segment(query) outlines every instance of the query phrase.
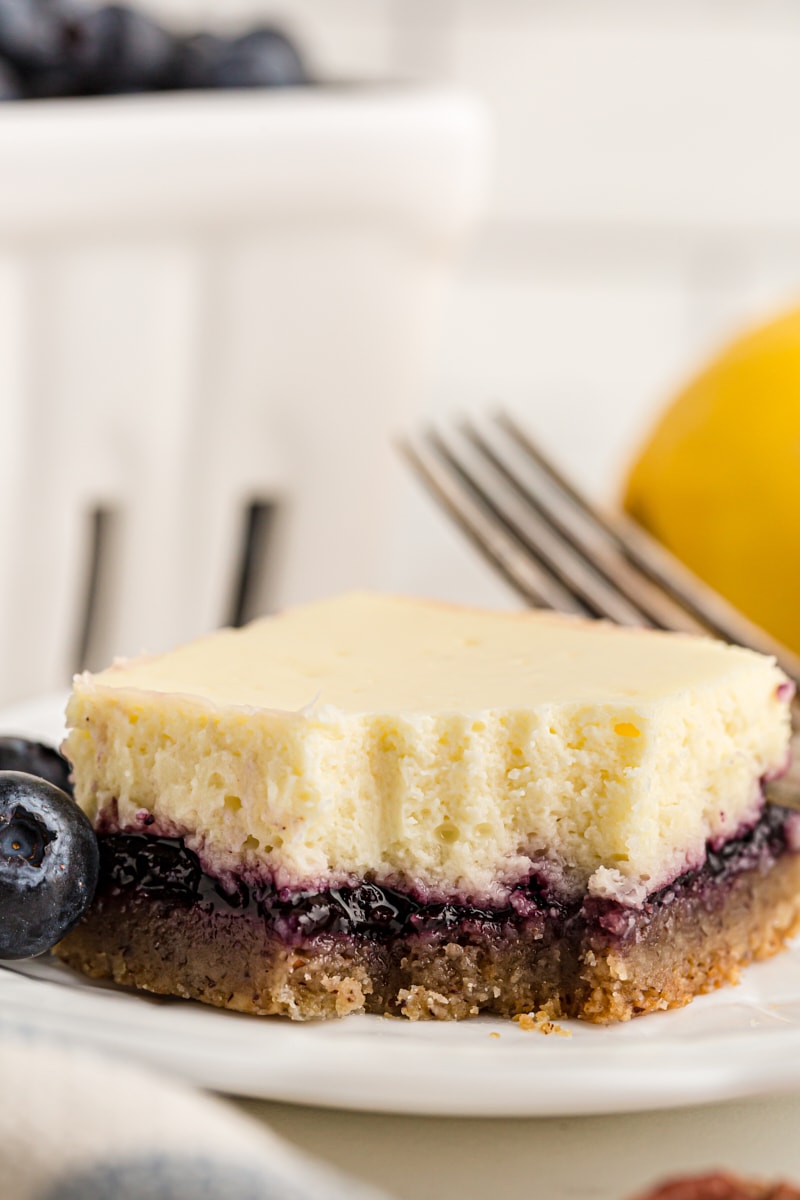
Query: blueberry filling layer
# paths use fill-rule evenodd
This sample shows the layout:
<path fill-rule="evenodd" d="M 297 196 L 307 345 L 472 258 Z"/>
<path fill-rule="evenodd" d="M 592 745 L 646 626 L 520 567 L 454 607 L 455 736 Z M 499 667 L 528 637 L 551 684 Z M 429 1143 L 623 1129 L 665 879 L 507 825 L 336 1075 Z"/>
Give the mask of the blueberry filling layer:
<path fill-rule="evenodd" d="M 767 868 L 789 849 L 788 826 L 794 815 L 779 806 L 766 805 L 755 827 L 719 846 L 709 846 L 704 864 L 650 895 L 642 908 L 632 909 L 612 900 L 587 897 L 566 901 L 546 894 L 543 884 L 534 877 L 514 888 L 504 908 L 486 908 L 456 901 L 430 903 L 395 888 L 369 881 L 322 890 L 277 889 L 268 884 L 227 886 L 204 872 L 196 854 L 179 839 L 120 833 L 105 835 L 100 840 L 100 893 L 132 891 L 180 905 L 199 906 L 206 910 L 239 911 L 265 921 L 281 939 L 289 943 L 322 934 L 355 935 L 383 941 L 416 934 L 469 936 L 470 931 L 490 927 L 563 929 L 579 924 L 616 941 L 632 937 L 654 912 L 690 895 L 703 902 L 745 870 Z"/>
<path fill-rule="evenodd" d="M 101 888 L 116 891 L 132 889 L 179 903 L 246 912 L 263 918 L 286 940 L 323 933 L 362 934 L 385 941 L 411 932 L 446 931 L 467 923 L 503 922 L 515 916 L 517 911 L 511 904 L 500 911 L 454 902 L 433 904 L 423 902 L 402 891 L 368 881 L 319 891 L 276 889 L 268 885 L 250 886 L 241 881 L 231 890 L 203 871 L 196 854 L 186 847 L 182 839 L 156 838 L 145 835 L 113 834 L 100 838 Z M 562 915 L 563 905 L 548 901 L 533 879 L 513 897 L 518 905 L 524 894 L 526 905 L 535 912 L 555 918 Z"/>

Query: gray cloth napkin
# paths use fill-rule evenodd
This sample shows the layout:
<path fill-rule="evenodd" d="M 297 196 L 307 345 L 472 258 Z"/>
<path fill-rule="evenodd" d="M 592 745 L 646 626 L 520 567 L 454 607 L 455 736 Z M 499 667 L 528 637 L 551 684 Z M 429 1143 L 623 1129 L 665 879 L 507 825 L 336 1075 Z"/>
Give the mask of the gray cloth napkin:
<path fill-rule="evenodd" d="M 0 1019 L 0 1200 L 389 1200 L 315 1162 L 221 1101 L 142 1068 L 71 1045 L 47 1040 L 34 1033 L 3 1026 Z"/>

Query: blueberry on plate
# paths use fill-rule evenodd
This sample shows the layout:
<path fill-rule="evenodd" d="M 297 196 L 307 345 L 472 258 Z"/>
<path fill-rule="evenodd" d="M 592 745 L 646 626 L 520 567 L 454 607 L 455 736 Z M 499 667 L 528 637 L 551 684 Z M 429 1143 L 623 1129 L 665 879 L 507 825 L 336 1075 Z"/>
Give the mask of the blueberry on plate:
<path fill-rule="evenodd" d="M 79 920 L 92 900 L 97 883 L 99 860 L 97 840 L 88 818 L 68 795 L 43 779 L 21 772 L 0 770 L 0 959 L 19 959 L 41 954 L 57 943 Z"/>
<path fill-rule="evenodd" d="M 70 765 L 64 756 L 54 747 L 22 737 L 0 736 L 0 772 L 7 771 L 23 772 L 42 778 L 71 796 L 73 792 L 70 776 Z"/>

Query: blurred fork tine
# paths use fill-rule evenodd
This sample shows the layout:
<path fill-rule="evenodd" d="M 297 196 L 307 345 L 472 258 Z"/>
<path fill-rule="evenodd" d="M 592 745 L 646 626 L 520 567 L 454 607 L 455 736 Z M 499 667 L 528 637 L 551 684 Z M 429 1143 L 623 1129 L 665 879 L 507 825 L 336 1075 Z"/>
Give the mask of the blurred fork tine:
<path fill-rule="evenodd" d="M 639 624 L 691 633 L 708 632 L 702 624 L 630 563 L 616 541 L 592 521 L 585 507 L 578 507 L 571 495 L 566 496 L 543 471 L 534 479 L 526 458 L 520 458 L 519 449 L 513 439 L 497 437 L 497 428 L 490 424 L 484 431 L 471 421 L 464 421 L 460 428 L 479 453 L 487 458 L 511 486 L 518 491 L 523 504 L 554 529 L 565 545 L 565 551 L 589 562 L 613 590 L 626 597 L 637 609 Z M 614 614 L 607 609 L 600 614 L 615 620 Z"/>
<path fill-rule="evenodd" d="M 476 547 L 525 600 L 538 607 L 550 608 L 579 615 L 588 615 L 587 611 L 567 590 L 538 566 L 517 542 L 499 525 L 460 475 L 454 476 L 452 466 L 438 455 L 435 441 L 431 446 L 425 437 L 401 442 L 401 449 L 409 463 Z"/>
<path fill-rule="evenodd" d="M 579 610 L 594 616 L 607 618 L 624 625 L 649 624 L 646 614 L 603 577 L 587 557 L 576 554 L 560 533 L 557 526 L 530 504 L 509 479 L 481 449 L 481 444 L 458 429 L 445 434 L 434 432 L 429 433 L 429 441 L 441 460 L 448 465 L 474 499 L 493 521 L 492 536 L 496 538 L 499 527 L 528 553 L 542 572 L 577 601 Z"/>

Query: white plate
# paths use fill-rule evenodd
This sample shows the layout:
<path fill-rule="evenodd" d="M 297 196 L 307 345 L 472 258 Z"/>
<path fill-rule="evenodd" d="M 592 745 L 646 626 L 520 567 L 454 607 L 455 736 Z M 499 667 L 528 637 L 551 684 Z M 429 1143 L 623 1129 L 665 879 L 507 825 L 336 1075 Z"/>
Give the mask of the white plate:
<path fill-rule="evenodd" d="M 742 984 L 696 1000 L 687 1008 L 607 1028 L 564 1022 L 569 1038 L 522 1031 L 515 1023 L 483 1019 L 458 1023 L 419 1023 L 355 1016 L 339 1021 L 304 1025 L 213 1010 L 196 1003 L 150 997 L 86 981 L 48 958 L 0 969 L 0 1026 L 70 1038 L 152 1063 L 203 1086 L 238 1095 L 334 1107 L 398 1113 L 486 1116 L 578 1115 L 673 1107 L 796 1088 L 800 1081 L 800 944 L 777 958 L 746 970 Z M 51 699 L 0 714 L 0 730 L 25 732 L 57 741 L 60 734 L 61 699 Z"/>

